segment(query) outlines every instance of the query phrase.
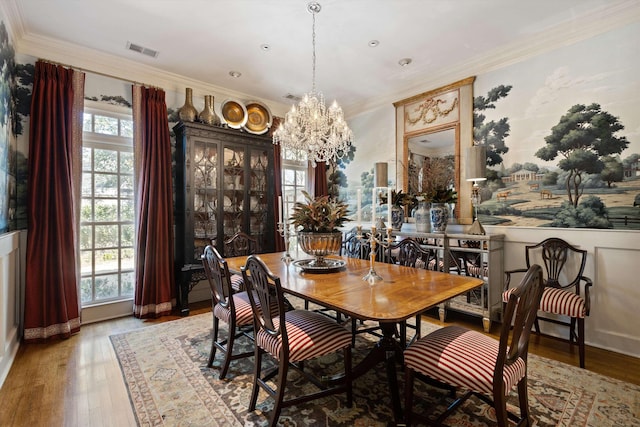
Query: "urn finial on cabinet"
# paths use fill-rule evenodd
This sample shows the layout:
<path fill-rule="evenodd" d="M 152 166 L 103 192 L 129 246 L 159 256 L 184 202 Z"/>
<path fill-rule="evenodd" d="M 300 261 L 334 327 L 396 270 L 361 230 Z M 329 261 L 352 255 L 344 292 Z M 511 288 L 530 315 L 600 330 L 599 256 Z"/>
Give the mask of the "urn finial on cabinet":
<path fill-rule="evenodd" d="M 204 98 L 205 103 L 204 108 L 198 117 L 201 122 L 211 125 L 220 125 L 221 121 L 219 117 L 214 110 L 214 95 L 205 95 Z"/>
<path fill-rule="evenodd" d="M 183 106 L 179 110 L 178 115 L 180 119 L 184 122 L 194 122 L 198 114 L 196 109 L 193 104 L 192 93 L 192 88 L 186 88 L 185 95 L 185 102 Z"/>

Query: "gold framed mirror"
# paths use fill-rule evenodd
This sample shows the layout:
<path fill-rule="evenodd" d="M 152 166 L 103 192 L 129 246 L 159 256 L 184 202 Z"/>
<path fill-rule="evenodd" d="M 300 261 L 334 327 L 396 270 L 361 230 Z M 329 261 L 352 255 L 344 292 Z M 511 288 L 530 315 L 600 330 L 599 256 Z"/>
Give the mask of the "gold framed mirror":
<path fill-rule="evenodd" d="M 467 148 L 473 145 L 473 83 L 476 77 L 471 77 L 440 88 L 417 95 L 394 103 L 396 110 L 396 177 L 397 187 L 408 193 L 422 192 L 419 183 L 420 170 L 427 174 L 431 171 L 431 181 L 448 182 L 447 186 L 453 186 L 458 194 L 455 216 L 459 224 L 472 224 L 471 185 L 467 183 L 462 175 L 466 164 L 465 154 Z M 429 184 L 426 177 L 422 181 L 422 187 Z"/>

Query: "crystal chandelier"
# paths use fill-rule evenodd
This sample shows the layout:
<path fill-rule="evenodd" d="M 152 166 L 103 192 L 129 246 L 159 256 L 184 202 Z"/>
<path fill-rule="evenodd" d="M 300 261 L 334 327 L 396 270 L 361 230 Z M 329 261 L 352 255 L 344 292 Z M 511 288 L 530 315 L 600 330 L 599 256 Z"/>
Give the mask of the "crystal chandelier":
<path fill-rule="evenodd" d="M 307 10 L 312 14 L 313 18 L 312 36 L 313 58 L 312 90 L 304 96 L 296 108 L 295 104 L 290 111 L 286 113 L 284 121 L 273 134 L 273 144 L 279 144 L 285 149 L 299 153 L 304 152 L 314 168 L 318 162 L 323 162 L 340 159 L 345 155 L 352 139 L 352 133 L 344 119 L 342 110 L 335 100 L 328 109 L 325 104 L 324 97 L 321 92 L 316 91 L 316 58 L 315 35 L 315 15 L 321 11 L 321 5 L 316 2 L 310 2 L 307 6 Z"/>

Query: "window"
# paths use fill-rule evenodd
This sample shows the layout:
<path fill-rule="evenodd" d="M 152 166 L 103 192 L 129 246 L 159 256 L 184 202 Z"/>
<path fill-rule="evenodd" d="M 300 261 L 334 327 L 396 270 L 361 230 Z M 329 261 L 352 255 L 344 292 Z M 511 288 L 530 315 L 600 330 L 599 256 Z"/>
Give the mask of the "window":
<path fill-rule="evenodd" d="M 119 108 L 107 111 L 87 106 L 84 112 L 82 166 L 82 192 L 80 224 L 81 296 L 81 302 L 84 307 L 100 303 L 132 298 L 134 291 L 134 203 L 133 180 L 133 124 L 130 110 Z"/>
<path fill-rule="evenodd" d="M 284 214 L 288 218 L 296 201 L 300 201 L 305 200 L 302 191 L 308 191 L 308 181 L 307 177 L 308 169 L 308 164 L 306 154 L 290 150 L 282 149 L 282 185 L 283 203 L 285 203 L 285 209 L 289 209 Z"/>

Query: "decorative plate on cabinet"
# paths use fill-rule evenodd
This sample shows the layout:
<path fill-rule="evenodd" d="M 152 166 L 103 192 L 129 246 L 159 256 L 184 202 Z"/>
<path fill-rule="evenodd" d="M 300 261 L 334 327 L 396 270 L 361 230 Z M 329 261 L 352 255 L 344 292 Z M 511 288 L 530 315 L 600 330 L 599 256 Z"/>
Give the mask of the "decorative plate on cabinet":
<path fill-rule="evenodd" d="M 268 131 L 272 123 L 272 114 L 268 107 L 264 104 L 258 101 L 251 101 L 246 104 L 246 108 L 248 117 L 244 129 L 248 132 L 254 134 L 263 134 Z"/>
<path fill-rule="evenodd" d="M 240 101 L 232 99 L 227 99 L 222 103 L 221 110 L 223 118 L 229 127 L 236 129 L 242 128 L 247 122 L 248 117 L 247 110 L 244 104 Z"/>

